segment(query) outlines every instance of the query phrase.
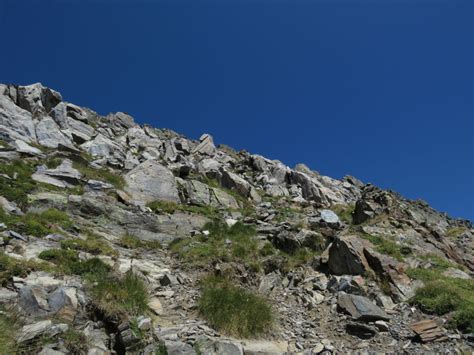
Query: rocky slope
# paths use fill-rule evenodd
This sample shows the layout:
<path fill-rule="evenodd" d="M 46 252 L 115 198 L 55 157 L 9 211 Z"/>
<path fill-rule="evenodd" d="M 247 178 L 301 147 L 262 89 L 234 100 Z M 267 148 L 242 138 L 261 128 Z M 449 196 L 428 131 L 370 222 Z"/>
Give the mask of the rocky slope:
<path fill-rule="evenodd" d="M 117 113 L 103 117 L 92 111 L 63 101 L 60 93 L 38 84 L 28 86 L 0 85 L 0 331 L 0 351 L 51 354 L 77 353 L 238 354 L 321 353 L 375 351 L 379 352 L 472 351 L 474 319 L 473 258 L 473 227 L 470 221 L 458 220 L 436 211 L 422 201 L 412 201 L 349 176 L 339 180 L 324 176 L 299 163 L 293 170 L 279 162 L 224 146 L 215 147 L 212 137 L 204 133 L 197 142 L 172 131 L 137 125 L 129 114 Z M 251 294 L 260 296 L 271 306 L 273 322 L 239 340 L 239 333 L 220 326 L 200 307 L 203 279 L 214 274 Z M 257 311 L 249 323 L 259 321 Z"/>

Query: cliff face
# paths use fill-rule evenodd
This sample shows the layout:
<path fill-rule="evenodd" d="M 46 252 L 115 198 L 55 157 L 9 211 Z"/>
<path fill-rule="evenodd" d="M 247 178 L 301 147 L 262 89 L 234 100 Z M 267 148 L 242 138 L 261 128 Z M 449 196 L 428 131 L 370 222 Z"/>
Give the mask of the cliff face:
<path fill-rule="evenodd" d="M 203 134 L 197 142 L 169 130 L 137 125 L 125 112 L 101 116 L 92 111 L 63 101 L 60 93 L 38 84 L 22 86 L 0 85 L 0 303 L 5 310 L 0 324 L 15 324 L 7 345 L 28 352 L 105 354 L 109 352 L 180 353 L 262 353 L 355 351 L 359 350 L 416 352 L 426 348 L 439 351 L 468 349 L 474 324 L 474 290 L 471 276 L 474 269 L 472 222 L 454 219 L 431 208 L 423 201 L 412 201 L 349 176 L 339 180 L 318 174 L 301 163 L 292 169 L 279 162 L 224 146 L 215 146 L 211 135 Z M 235 309 L 226 304 L 224 294 L 205 304 L 210 291 L 246 293 Z M 242 316 L 251 297 L 255 297 L 254 311 Z M 267 322 L 262 310 L 268 306 L 272 315 Z M 209 275 L 219 279 L 210 286 Z"/>

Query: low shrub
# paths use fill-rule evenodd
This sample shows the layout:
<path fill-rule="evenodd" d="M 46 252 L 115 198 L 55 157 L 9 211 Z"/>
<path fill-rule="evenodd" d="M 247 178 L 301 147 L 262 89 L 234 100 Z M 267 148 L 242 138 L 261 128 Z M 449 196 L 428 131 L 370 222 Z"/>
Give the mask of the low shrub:
<path fill-rule="evenodd" d="M 232 285 L 230 281 L 222 278 L 210 278 L 203 281 L 202 293 L 199 301 L 198 308 L 200 313 L 209 323 L 213 327 L 219 331 L 232 336 L 245 338 L 252 337 L 256 337 L 271 330 L 274 320 L 272 309 L 266 300 L 262 297 L 236 286 Z"/>

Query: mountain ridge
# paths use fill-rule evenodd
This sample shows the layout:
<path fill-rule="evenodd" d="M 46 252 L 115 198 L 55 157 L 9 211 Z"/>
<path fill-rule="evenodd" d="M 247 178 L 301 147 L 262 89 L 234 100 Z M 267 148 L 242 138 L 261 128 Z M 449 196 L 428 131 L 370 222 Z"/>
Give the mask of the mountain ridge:
<path fill-rule="evenodd" d="M 78 337 L 103 339 L 84 351 L 128 353 L 163 351 L 181 353 L 204 352 L 233 353 L 325 353 L 363 349 L 393 351 L 405 346 L 408 351 L 419 351 L 424 345 L 437 352 L 469 347 L 473 323 L 472 274 L 474 270 L 472 221 L 448 217 L 419 200 L 409 200 L 390 190 L 384 190 L 348 175 L 339 180 L 324 176 L 300 163 L 292 169 L 278 161 L 223 145 L 216 146 L 208 133 L 193 141 L 174 131 L 136 124 L 130 115 L 120 112 L 101 116 L 89 109 L 63 101 L 61 94 L 38 83 L 27 86 L 0 85 L 0 218 L 4 267 L 8 272 L 1 280 L 0 301 L 14 308 L 23 318 L 16 343 L 43 352 L 37 338 L 52 336 L 54 351 L 70 352 L 62 334 L 80 329 Z M 263 326 L 253 325 L 251 332 L 227 320 L 223 326 L 217 319 L 237 316 L 220 308 L 202 308 L 209 287 L 216 292 L 243 292 L 259 306 L 253 312 L 264 310 L 266 301 L 278 318 Z M 103 276 L 126 289 L 128 281 L 138 288 L 145 279 L 140 310 L 116 307 L 131 300 L 115 299 L 112 305 L 103 298 L 118 290 L 100 289 Z M 216 285 L 203 286 L 202 281 L 214 276 L 222 278 Z M 52 316 L 66 311 L 65 323 L 51 322 Z M 438 293 L 457 302 L 438 305 Z M 258 337 L 262 340 L 235 341 L 228 337 Z M 30 337 L 31 327 L 42 330 Z M 449 288 L 454 294 L 443 295 Z"/>

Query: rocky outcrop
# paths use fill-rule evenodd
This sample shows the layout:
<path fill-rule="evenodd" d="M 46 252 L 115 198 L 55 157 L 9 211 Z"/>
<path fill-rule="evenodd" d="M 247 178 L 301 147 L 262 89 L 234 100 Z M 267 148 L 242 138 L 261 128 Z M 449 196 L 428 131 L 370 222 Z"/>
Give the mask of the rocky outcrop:
<path fill-rule="evenodd" d="M 436 272 L 440 279 L 449 278 L 453 285 L 472 282 L 474 236 L 472 222 L 453 219 L 434 210 L 422 201 L 412 201 L 349 176 L 339 180 L 324 176 L 301 163 L 292 169 L 281 162 L 216 144 L 208 133 L 194 141 L 172 131 L 137 124 L 130 115 L 120 112 L 102 116 L 88 109 L 63 101 L 60 94 L 39 84 L 22 86 L 0 85 L 0 309 L 0 319 L 12 309 L 21 315 L 15 340 L 22 346 L 37 346 L 40 354 L 90 353 L 249 354 L 388 352 L 460 352 L 470 350 L 471 336 L 442 326 L 457 316 L 452 311 L 435 317 L 409 301 L 424 281 L 412 275 Z M 227 278 L 231 285 L 264 298 L 271 307 L 276 326 L 258 339 L 234 339 L 211 327 L 215 324 L 201 316 L 199 301 L 205 278 L 216 275 Z M 110 316 L 92 300 L 97 295 L 91 291 L 102 271 L 105 267 L 110 287 L 127 275 L 136 275 L 146 286 L 145 312 L 136 308 L 129 314 Z M 71 330 L 80 340 L 81 349 L 70 349 Z M 123 288 L 122 293 L 134 293 L 136 287 Z M 39 339 L 49 339 L 50 344 L 42 344 Z"/>
<path fill-rule="evenodd" d="M 136 167 L 129 172 L 125 176 L 126 187 L 125 190 L 131 197 L 136 204 L 144 204 L 158 200 L 162 200 L 174 202 L 180 202 L 176 180 L 171 172 L 167 168 L 153 160 L 147 160 Z"/>

